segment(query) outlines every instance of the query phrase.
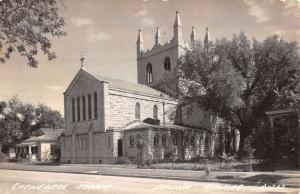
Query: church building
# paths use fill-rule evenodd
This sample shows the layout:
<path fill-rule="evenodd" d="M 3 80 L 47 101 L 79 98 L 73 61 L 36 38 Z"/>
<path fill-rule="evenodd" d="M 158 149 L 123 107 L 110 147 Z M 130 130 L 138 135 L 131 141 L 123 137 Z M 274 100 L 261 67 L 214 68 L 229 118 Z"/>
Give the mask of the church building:
<path fill-rule="evenodd" d="M 199 109 L 195 110 L 191 115 L 186 113 L 185 109 L 179 106 L 177 99 L 157 90 L 153 86 L 163 79 L 174 74 L 177 59 L 183 54 L 187 46 L 182 37 L 182 26 L 178 12 L 176 12 L 173 37 L 168 43 L 162 43 L 159 27 L 155 35 L 155 44 L 150 50 L 145 50 L 141 29 L 138 33 L 137 43 L 137 83 L 133 83 L 108 77 L 86 70 L 83 66 L 76 75 L 64 93 L 64 100 L 66 131 L 60 139 L 61 143 L 61 161 L 65 163 L 120 163 L 126 161 L 135 162 L 141 160 L 146 160 L 189 159 L 196 157 L 213 156 L 216 145 L 213 140 L 217 138 L 214 133 L 215 124 L 215 118 Z M 192 27 L 191 42 L 195 41 L 195 29 Z M 208 43 L 209 35 L 207 29 L 204 43 Z"/>

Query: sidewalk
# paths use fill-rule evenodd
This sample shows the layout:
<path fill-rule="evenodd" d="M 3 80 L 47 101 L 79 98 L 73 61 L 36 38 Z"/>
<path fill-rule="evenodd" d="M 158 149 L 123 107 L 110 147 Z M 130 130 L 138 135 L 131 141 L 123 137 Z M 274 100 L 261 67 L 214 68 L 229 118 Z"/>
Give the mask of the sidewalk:
<path fill-rule="evenodd" d="M 57 165 L 37 164 L 27 164 L 5 163 L 0 163 L 0 169 L 13 170 L 43 171 L 49 172 L 68 173 L 73 173 L 97 175 L 122 176 L 145 178 L 151 178 L 170 179 L 190 181 L 209 182 L 219 182 L 227 184 L 257 185 L 261 186 L 265 185 L 270 186 L 274 184 L 276 186 L 281 186 L 285 185 L 285 187 L 300 188 L 300 171 L 292 171 L 270 172 L 226 172 L 214 171 L 210 173 L 210 175 L 206 176 L 205 172 L 201 171 L 181 170 L 157 169 L 138 169 L 133 166 L 126 168 L 125 165 L 94 164 L 61 164 Z"/>

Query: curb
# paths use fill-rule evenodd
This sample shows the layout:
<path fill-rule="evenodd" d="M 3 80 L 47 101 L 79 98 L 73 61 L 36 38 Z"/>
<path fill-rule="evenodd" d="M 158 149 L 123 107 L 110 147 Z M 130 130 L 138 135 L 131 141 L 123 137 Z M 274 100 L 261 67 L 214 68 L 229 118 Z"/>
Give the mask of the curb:
<path fill-rule="evenodd" d="M 2 168 L 0 166 L 0 169 L 5 170 L 14 170 L 25 171 L 40 172 L 61 173 L 78 174 L 91 175 L 112 176 L 124 177 L 137 178 L 149 178 L 153 179 L 174 180 L 184 181 L 203 182 L 213 182 L 227 184 L 243 185 L 252 186 L 264 186 L 265 184 L 268 186 L 274 185 L 273 183 L 263 182 L 253 182 L 241 180 L 231 180 L 211 179 L 198 179 L 190 177 L 180 177 L 172 176 L 174 177 L 162 176 L 153 176 L 137 175 L 121 174 L 99 173 L 100 172 L 95 173 L 83 172 L 67 171 L 47 170 L 42 170 L 26 169 L 8 168 L 10 169 Z M 300 185 L 292 184 L 281 184 L 283 185 L 287 188 L 300 188 Z"/>

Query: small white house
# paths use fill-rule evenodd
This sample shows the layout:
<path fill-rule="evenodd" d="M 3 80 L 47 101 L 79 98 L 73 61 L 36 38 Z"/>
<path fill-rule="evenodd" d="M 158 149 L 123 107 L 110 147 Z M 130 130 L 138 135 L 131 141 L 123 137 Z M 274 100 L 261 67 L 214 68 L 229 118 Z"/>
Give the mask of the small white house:
<path fill-rule="evenodd" d="M 57 144 L 59 136 L 64 132 L 64 129 L 59 129 L 44 128 L 40 129 L 40 134 L 31 137 L 16 145 L 16 157 L 19 158 L 27 159 L 30 161 L 46 161 L 50 160 L 51 156 L 51 147 Z"/>

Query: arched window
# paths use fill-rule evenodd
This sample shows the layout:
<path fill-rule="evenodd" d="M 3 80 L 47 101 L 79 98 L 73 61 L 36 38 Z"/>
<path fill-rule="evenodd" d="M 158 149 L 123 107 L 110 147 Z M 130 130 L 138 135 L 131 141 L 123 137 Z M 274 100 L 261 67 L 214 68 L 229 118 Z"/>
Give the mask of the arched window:
<path fill-rule="evenodd" d="M 158 146 L 159 144 L 159 137 L 160 136 L 156 135 L 154 137 L 154 146 Z"/>
<path fill-rule="evenodd" d="M 86 120 L 86 103 L 85 96 L 82 96 L 82 108 L 83 116 L 83 120 Z"/>
<path fill-rule="evenodd" d="M 75 113 L 75 100 L 76 99 L 72 98 L 72 121 L 75 122 L 75 116 L 76 118 Z"/>
<path fill-rule="evenodd" d="M 98 110 L 97 99 L 97 93 L 94 93 L 94 118 L 97 119 L 98 117 L 98 113 L 97 108 Z"/>
<path fill-rule="evenodd" d="M 158 119 L 158 109 L 157 105 L 154 105 L 153 110 L 153 117 L 154 119 Z"/>
<path fill-rule="evenodd" d="M 171 69 L 171 65 L 170 58 L 168 57 L 166 57 L 164 61 L 164 68 L 166 71 L 170 71 Z"/>
<path fill-rule="evenodd" d="M 81 98 L 77 97 L 77 120 L 80 121 L 80 99 Z"/>
<path fill-rule="evenodd" d="M 166 146 L 167 144 L 167 139 L 166 135 L 163 135 L 161 139 L 161 145 Z"/>
<path fill-rule="evenodd" d="M 88 98 L 88 119 L 91 119 L 92 117 L 91 103 L 91 96 L 89 93 Z"/>
<path fill-rule="evenodd" d="M 140 118 L 140 104 L 138 103 L 136 103 L 135 108 L 135 119 L 139 120 Z"/>
<path fill-rule="evenodd" d="M 153 82 L 153 76 L 152 69 L 152 65 L 153 64 L 149 63 L 148 62 L 146 71 L 147 75 L 147 83 L 149 83 Z"/>
<path fill-rule="evenodd" d="M 129 147 L 133 148 L 134 146 L 134 137 L 132 136 L 130 136 L 129 143 Z"/>
<path fill-rule="evenodd" d="M 80 148 L 82 151 L 83 147 L 83 138 L 80 138 Z"/>

